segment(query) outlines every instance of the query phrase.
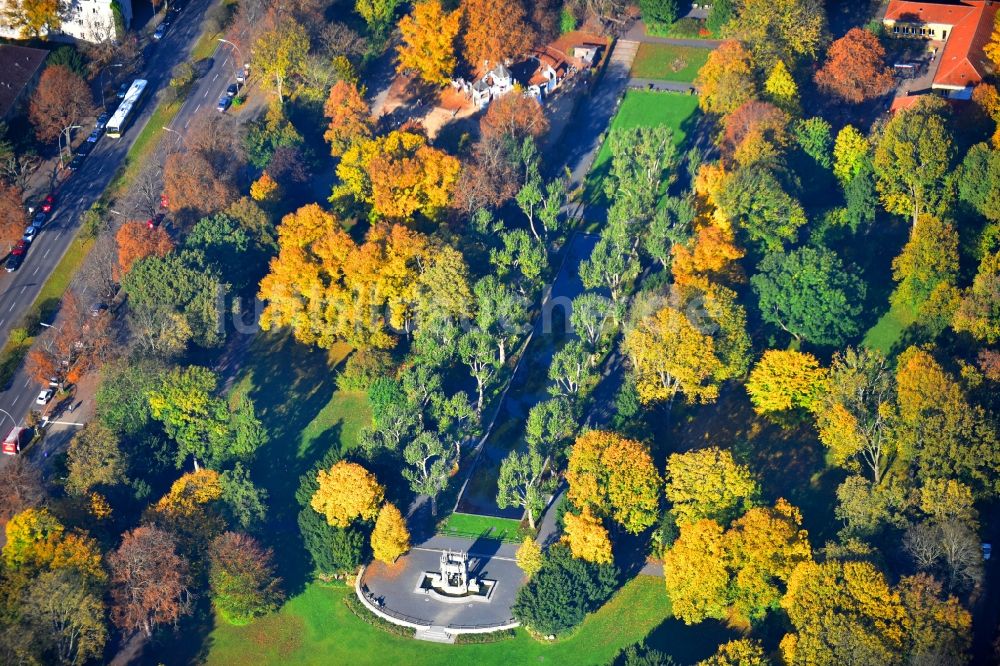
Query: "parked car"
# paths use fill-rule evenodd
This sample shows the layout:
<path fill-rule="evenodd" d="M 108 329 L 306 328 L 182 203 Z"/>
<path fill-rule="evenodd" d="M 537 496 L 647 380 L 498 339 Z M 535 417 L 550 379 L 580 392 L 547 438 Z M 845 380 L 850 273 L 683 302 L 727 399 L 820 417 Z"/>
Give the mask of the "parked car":
<path fill-rule="evenodd" d="M 34 242 L 33 241 L 38 234 L 39 228 L 33 225 L 27 227 L 22 238 L 22 239 L 28 243 Z"/>
<path fill-rule="evenodd" d="M 89 134 L 87 139 L 87 143 L 95 144 L 103 135 L 103 130 L 99 129 L 95 129 Z"/>
<path fill-rule="evenodd" d="M 55 391 L 51 388 L 43 388 L 40 392 L 36 398 L 36 404 L 42 406 L 46 405 L 50 402 L 54 395 Z"/>
<path fill-rule="evenodd" d="M 85 156 L 84 154 L 77 153 L 67 166 L 67 168 L 74 171 L 78 169 L 82 166 Z"/>
<path fill-rule="evenodd" d="M 165 35 L 169 27 L 170 23 L 165 21 L 161 23 L 157 27 L 152 36 L 154 40 L 158 41 L 162 39 Z"/>
<path fill-rule="evenodd" d="M 26 255 L 28 246 L 28 243 L 22 239 L 15 245 L 10 254 L 5 265 L 5 270 L 8 272 L 14 272 L 22 265 Z"/>
<path fill-rule="evenodd" d="M 217 111 L 221 112 L 225 112 L 228 108 L 231 102 L 231 99 L 228 95 L 224 94 L 218 99 Z"/>
<path fill-rule="evenodd" d="M 118 100 L 123 100 L 130 86 L 130 82 L 126 82 L 121 85 L 116 94 Z"/>
<path fill-rule="evenodd" d="M 44 225 L 47 220 L 47 215 L 43 212 L 37 212 L 34 216 L 30 225 L 35 227 L 40 228 Z"/>
<path fill-rule="evenodd" d="M 47 214 L 50 213 L 54 205 L 55 201 L 55 197 L 53 193 L 49 193 L 42 202 L 40 206 L 40 211 Z"/>
<path fill-rule="evenodd" d="M 237 83 L 233 83 L 228 86 L 226 91 L 226 95 L 230 98 L 234 98 L 237 94 L 239 90 L 239 86 Z"/>
<path fill-rule="evenodd" d="M 97 117 L 95 125 L 96 129 L 102 131 L 106 128 L 107 123 L 111 116 L 107 113 L 102 113 Z"/>
<path fill-rule="evenodd" d="M 96 144 L 88 141 L 84 141 L 76 148 L 76 153 L 80 155 L 88 155 L 93 149 Z"/>
<path fill-rule="evenodd" d="M 241 85 L 245 84 L 250 72 L 250 67 L 249 63 L 245 63 L 242 71 L 238 72 L 236 76 L 236 82 Z"/>

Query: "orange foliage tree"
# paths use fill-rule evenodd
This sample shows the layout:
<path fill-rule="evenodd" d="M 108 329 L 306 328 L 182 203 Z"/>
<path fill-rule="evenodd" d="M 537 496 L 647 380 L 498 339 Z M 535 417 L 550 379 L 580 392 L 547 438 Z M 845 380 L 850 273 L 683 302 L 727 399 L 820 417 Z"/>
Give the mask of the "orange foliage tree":
<path fill-rule="evenodd" d="M 757 90 L 754 81 L 754 70 L 751 54 L 738 41 L 730 40 L 723 43 L 710 54 L 704 66 L 699 71 L 694 83 L 700 90 L 699 105 L 706 112 L 724 115 L 730 113 L 744 103 L 756 97 Z"/>
<path fill-rule="evenodd" d="M 403 42 L 397 49 L 398 59 L 397 70 L 401 72 L 410 70 L 416 72 L 427 83 L 439 86 L 447 85 L 455 68 L 456 62 L 454 43 L 460 27 L 460 11 L 444 12 L 440 0 L 425 0 L 414 4 L 412 13 L 399 20 L 399 28 Z"/>
<path fill-rule="evenodd" d="M 115 279 L 121 281 L 137 261 L 153 255 L 163 257 L 174 249 L 174 245 L 167 232 L 161 227 L 157 226 L 150 229 L 146 223 L 135 221 L 128 221 L 121 226 L 116 234 L 116 241 L 118 248 L 118 263 L 114 271 Z"/>
<path fill-rule="evenodd" d="M 345 80 L 341 80 L 332 86 L 324 108 L 324 116 L 330 119 L 324 138 L 331 146 L 331 155 L 341 156 L 354 142 L 370 138 L 372 134 L 372 125 L 369 107 L 357 85 Z"/>
<path fill-rule="evenodd" d="M 815 81 L 822 90 L 845 102 L 858 103 L 881 96 L 893 86 L 893 77 L 885 61 L 886 54 L 878 38 L 870 31 L 854 27 L 845 36 L 831 43 L 824 66 L 815 74 Z"/>
<path fill-rule="evenodd" d="M 521 0 L 500 3 L 493 0 L 463 0 L 460 4 L 463 16 L 463 56 L 472 69 L 476 70 L 482 67 L 489 69 L 521 54 L 533 45 L 535 37 L 526 19 L 526 12 Z"/>
<path fill-rule="evenodd" d="M 14 243 L 21 237 L 26 223 L 26 213 L 23 203 L 21 188 L 0 181 L 0 243 Z"/>

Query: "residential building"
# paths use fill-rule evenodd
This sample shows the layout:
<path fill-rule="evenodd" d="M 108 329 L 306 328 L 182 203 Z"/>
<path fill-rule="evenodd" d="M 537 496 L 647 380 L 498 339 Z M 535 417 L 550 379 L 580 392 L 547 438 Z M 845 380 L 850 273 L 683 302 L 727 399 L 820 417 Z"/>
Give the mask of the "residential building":
<path fill-rule="evenodd" d="M 932 89 L 940 90 L 952 97 L 968 97 L 972 88 L 982 82 L 991 67 L 983 49 L 990 39 L 1000 2 L 996 0 L 960 0 L 956 2 L 919 2 L 908 0 L 890 0 L 882 22 L 888 34 L 895 37 L 929 40 L 935 53 L 936 69 L 932 78 Z"/>
<path fill-rule="evenodd" d="M 60 29 L 47 36 L 53 40 L 99 42 L 117 38 L 115 15 L 115 6 L 121 13 L 121 18 L 126 29 L 130 26 L 133 14 L 131 0 L 69 0 L 63 7 Z M 0 23 L 0 38 L 17 39 L 23 37 L 16 28 Z M 6 10 L 7 5 L 17 0 L 0 0 L 0 11 Z"/>
<path fill-rule="evenodd" d="M 0 120 L 6 120 L 15 114 L 26 101 L 35 87 L 49 52 L 45 50 L 3 43 L 0 47 Z"/>

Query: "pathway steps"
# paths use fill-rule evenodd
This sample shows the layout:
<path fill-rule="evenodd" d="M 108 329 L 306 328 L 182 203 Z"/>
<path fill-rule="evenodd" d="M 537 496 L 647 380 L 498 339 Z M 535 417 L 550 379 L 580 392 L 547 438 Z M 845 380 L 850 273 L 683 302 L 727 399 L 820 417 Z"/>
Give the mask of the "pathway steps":
<path fill-rule="evenodd" d="M 415 639 L 433 642 L 451 644 L 455 643 L 455 638 L 451 634 L 447 633 L 443 627 L 431 626 L 430 628 L 417 630 L 414 635 Z"/>

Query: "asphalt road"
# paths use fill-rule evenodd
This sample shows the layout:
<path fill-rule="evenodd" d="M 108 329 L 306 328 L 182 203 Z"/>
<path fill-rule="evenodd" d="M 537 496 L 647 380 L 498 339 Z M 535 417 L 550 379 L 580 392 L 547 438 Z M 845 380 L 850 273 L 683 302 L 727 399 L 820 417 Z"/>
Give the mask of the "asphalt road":
<path fill-rule="evenodd" d="M 136 137 L 148 123 L 156 106 L 156 98 L 169 81 L 171 69 L 186 59 L 198 36 L 205 11 L 217 0 L 192 0 L 179 16 L 175 17 L 165 37 L 160 42 L 151 42 L 144 50 L 146 66 L 144 72 L 134 77 L 148 79 L 151 92 L 138 115 L 120 139 L 103 136 L 79 169 L 58 187 L 56 204 L 47 222 L 34 241 L 22 266 L 15 273 L 0 272 L 0 341 L 4 341 L 34 301 L 45 281 L 64 255 L 79 229 L 83 214 L 102 194 L 125 158 Z M 197 114 L 217 113 L 216 102 L 234 78 L 234 62 L 230 55 L 231 47 L 220 44 L 210 68 L 196 83 L 180 111 L 170 126 L 181 134 Z M 20 424 L 31 409 L 42 408 L 34 403 L 41 386 L 29 377 L 22 364 L 7 388 L 0 394 L 0 437 L 5 436 L 11 427 L 10 418 Z M 50 404 L 48 411 L 53 419 L 63 424 L 51 427 L 42 452 L 56 450 L 63 439 L 69 437 L 78 425 L 73 417 L 74 400 L 64 404 Z M 92 127 L 79 130 L 88 133 Z M 1 465 L 6 456 L 0 456 Z"/>

